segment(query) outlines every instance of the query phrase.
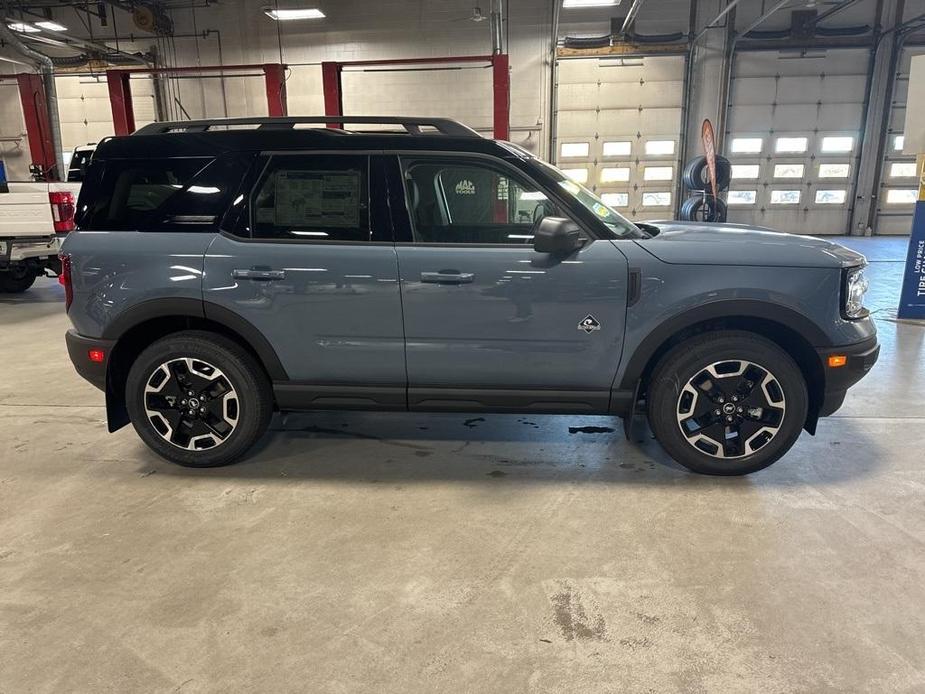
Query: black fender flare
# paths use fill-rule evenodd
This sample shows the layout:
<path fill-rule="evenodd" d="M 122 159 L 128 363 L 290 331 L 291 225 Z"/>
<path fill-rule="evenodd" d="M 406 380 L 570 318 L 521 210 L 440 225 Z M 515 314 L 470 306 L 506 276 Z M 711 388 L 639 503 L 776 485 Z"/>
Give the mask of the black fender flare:
<path fill-rule="evenodd" d="M 731 299 L 711 302 L 678 313 L 664 321 L 646 335 L 627 360 L 618 389 L 633 391 L 653 357 L 670 338 L 680 332 L 701 323 L 726 318 L 747 318 L 773 321 L 798 334 L 812 347 L 832 347 L 832 341 L 818 325 L 792 308 L 766 301 L 745 299 Z"/>
<path fill-rule="evenodd" d="M 220 305 L 198 299 L 179 297 L 169 297 L 141 302 L 121 313 L 106 328 L 101 337 L 117 341 L 131 329 L 153 319 L 173 317 L 186 317 L 214 322 L 239 335 L 255 352 L 263 364 L 272 380 L 288 380 L 288 376 L 273 347 L 260 331 L 242 316 Z"/>

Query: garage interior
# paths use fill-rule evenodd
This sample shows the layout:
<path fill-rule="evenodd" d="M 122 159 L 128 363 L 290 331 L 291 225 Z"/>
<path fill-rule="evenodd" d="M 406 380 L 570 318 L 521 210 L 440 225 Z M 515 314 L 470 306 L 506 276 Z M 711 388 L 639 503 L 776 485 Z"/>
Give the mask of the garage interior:
<path fill-rule="evenodd" d="M 148 450 L 129 427 L 108 435 L 102 394 L 76 375 L 65 348 L 64 289 L 49 276 L 24 293 L 0 297 L 0 692 L 210 691 L 391 692 L 925 692 L 925 323 L 896 318 L 918 187 L 914 154 L 903 151 L 911 58 L 925 54 L 925 6 L 911 0 L 489 0 L 302 1 L 140 0 L 76 1 L 8 0 L 0 36 L 0 153 L 8 181 L 26 181 L 37 162 L 51 180 L 65 171 L 73 149 L 159 121 L 278 115 L 400 115 L 449 117 L 546 158 L 634 222 L 676 218 L 686 195 L 683 166 L 702 152 L 701 122 L 713 121 L 718 151 L 732 162 L 727 221 L 831 238 L 867 256 L 871 285 L 866 304 L 877 320 L 882 355 L 873 372 L 850 391 L 844 406 L 771 468 L 741 479 L 695 476 L 673 462 L 654 441 L 628 442 L 616 417 L 322 412 L 278 415 L 254 454 L 232 467 L 197 470 L 172 466 Z M 14 42 L 51 58 L 54 74 L 46 81 Z M 34 109 L 36 93 L 57 103 L 57 124 Z M 322 16 L 285 22 L 270 15 L 311 8 Z"/>

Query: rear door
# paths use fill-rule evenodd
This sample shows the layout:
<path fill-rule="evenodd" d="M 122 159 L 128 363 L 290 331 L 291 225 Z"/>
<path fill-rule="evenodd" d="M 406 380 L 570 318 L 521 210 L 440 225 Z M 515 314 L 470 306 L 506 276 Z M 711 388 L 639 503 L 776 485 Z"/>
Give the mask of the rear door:
<path fill-rule="evenodd" d="M 401 157 L 401 167 L 413 237 L 396 245 L 401 271 L 410 409 L 470 409 L 603 412 L 608 408 L 610 386 L 620 357 L 626 308 L 627 262 L 610 240 L 594 240 L 589 232 L 584 248 L 563 259 L 533 251 L 533 230 L 544 216 L 568 216 L 539 186 L 502 160 L 464 155 L 416 155 Z"/>
<path fill-rule="evenodd" d="M 266 153 L 261 157 L 249 191 L 237 200 L 235 232 L 218 235 L 205 257 L 204 297 L 206 314 L 228 310 L 250 323 L 272 345 L 290 381 L 275 384 L 279 404 L 285 408 L 317 408 L 325 406 L 404 409 L 406 377 L 397 261 L 383 191 L 384 177 L 369 168 L 382 162 L 362 154 Z"/>

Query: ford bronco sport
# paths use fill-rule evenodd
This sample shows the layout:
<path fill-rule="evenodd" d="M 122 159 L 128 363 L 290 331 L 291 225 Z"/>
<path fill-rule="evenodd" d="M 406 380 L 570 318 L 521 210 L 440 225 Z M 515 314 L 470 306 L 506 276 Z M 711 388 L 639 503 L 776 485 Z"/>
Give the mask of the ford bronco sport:
<path fill-rule="evenodd" d="M 273 411 L 328 409 L 543 413 L 647 415 L 651 429 L 669 455 L 692 471 L 742 475 L 768 466 L 842 403 L 847 389 L 869 370 L 879 354 L 874 323 L 863 306 L 865 257 L 827 240 L 736 226 L 689 223 L 633 224 L 555 168 L 510 143 L 483 139 L 462 124 L 444 119 L 318 117 L 157 123 L 98 145 L 77 204 L 77 228 L 62 245 L 62 281 L 72 327 L 66 339 L 76 371 L 105 392 L 109 431 L 131 422 L 142 439 L 161 456 L 185 466 L 216 466 L 238 460 L 266 430 Z M 345 123 L 392 130 L 345 129 Z"/>

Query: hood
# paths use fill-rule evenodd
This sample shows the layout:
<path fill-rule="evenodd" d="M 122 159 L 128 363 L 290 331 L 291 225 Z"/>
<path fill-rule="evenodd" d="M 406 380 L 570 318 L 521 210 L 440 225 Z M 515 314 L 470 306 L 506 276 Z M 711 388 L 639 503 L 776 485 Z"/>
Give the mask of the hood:
<path fill-rule="evenodd" d="M 821 238 L 778 232 L 768 229 L 736 224 L 721 224 L 698 222 L 651 222 L 660 232 L 651 239 L 637 240 L 637 244 L 660 260 L 669 264 L 745 265 L 770 267 L 824 267 L 839 268 L 855 266 L 867 262 L 864 256 L 836 243 Z"/>

